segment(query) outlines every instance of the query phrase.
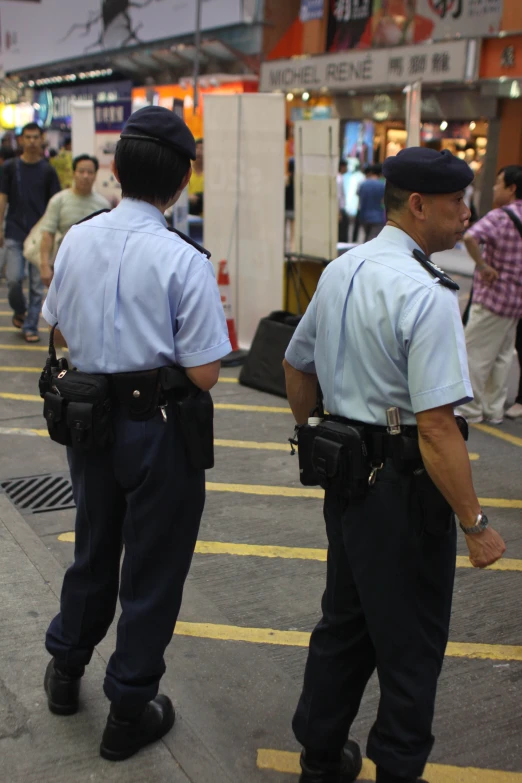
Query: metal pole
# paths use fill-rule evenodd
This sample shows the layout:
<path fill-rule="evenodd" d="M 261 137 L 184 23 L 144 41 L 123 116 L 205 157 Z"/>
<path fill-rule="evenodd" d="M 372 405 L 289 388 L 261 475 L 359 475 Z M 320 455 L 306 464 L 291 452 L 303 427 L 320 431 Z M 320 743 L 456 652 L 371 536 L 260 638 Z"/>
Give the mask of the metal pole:
<path fill-rule="evenodd" d="M 196 47 L 194 66 L 194 91 L 193 110 L 193 114 L 196 115 L 199 103 L 198 82 L 200 67 L 201 30 L 201 16 L 202 0 L 196 0 L 196 17 L 195 40 L 195 49 Z"/>

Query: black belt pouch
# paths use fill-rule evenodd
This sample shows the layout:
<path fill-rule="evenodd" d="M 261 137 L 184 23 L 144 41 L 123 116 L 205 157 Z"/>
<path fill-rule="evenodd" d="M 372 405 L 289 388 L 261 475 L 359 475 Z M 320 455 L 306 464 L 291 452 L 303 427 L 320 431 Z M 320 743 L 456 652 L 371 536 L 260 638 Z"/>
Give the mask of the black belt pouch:
<path fill-rule="evenodd" d="M 320 483 L 323 488 L 331 490 L 350 500 L 356 500 L 366 496 L 368 489 L 368 478 L 370 471 L 370 465 L 364 435 L 364 428 L 339 422 L 326 420 L 315 428 L 316 432 L 313 445 L 312 456 L 312 466 L 320 479 Z"/>
<path fill-rule="evenodd" d="M 112 392 L 124 414 L 134 421 L 144 421 L 150 419 L 157 413 L 160 403 L 161 391 L 159 379 L 161 374 L 159 368 L 149 371 L 125 373 L 119 373 L 111 376 L 111 384 Z"/>
<path fill-rule="evenodd" d="M 84 454 L 105 450 L 113 443 L 113 433 L 108 380 L 106 376 L 90 374 L 72 370 L 53 374 L 51 391 L 46 393 L 44 399 L 44 416 L 48 424 L 50 438 L 63 445 L 67 445 Z"/>
<path fill-rule="evenodd" d="M 214 432 L 213 428 L 214 410 L 212 398 L 209 392 L 198 391 L 180 400 L 175 400 L 174 404 L 176 408 L 190 466 L 196 470 L 206 470 L 214 467 Z"/>
<path fill-rule="evenodd" d="M 305 486 L 320 486 L 321 480 L 314 467 L 312 460 L 312 456 L 314 443 L 317 432 L 317 427 L 306 424 L 299 426 L 297 433 L 298 453 L 300 482 Z"/>

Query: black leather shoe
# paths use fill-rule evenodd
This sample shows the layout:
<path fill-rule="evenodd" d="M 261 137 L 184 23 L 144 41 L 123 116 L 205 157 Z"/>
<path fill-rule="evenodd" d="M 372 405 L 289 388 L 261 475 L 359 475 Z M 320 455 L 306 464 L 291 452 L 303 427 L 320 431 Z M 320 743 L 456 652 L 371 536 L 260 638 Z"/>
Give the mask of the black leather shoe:
<path fill-rule="evenodd" d="M 65 671 L 60 668 L 56 668 L 54 657 L 49 663 L 46 670 L 44 680 L 44 688 L 48 698 L 48 705 L 51 712 L 58 715 L 71 715 L 77 713 L 79 706 L 79 696 L 81 680 L 85 668 L 81 667 L 76 670 L 69 670 Z"/>
<path fill-rule="evenodd" d="M 110 711 L 100 748 L 100 755 L 104 758 L 111 761 L 122 761 L 131 757 L 144 747 L 149 744 L 159 740 L 173 727 L 175 720 L 175 710 L 168 696 L 160 695 L 146 705 L 142 713 L 138 717 L 127 718 L 112 707 Z"/>
<path fill-rule="evenodd" d="M 300 762 L 302 771 L 300 779 L 300 783 L 353 783 L 357 778 L 362 768 L 362 759 L 360 749 L 358 743 L 349 739 L 344 748 L 338 761 L 319 761 L 307 756 L 306 749 L 302 752 Z"/>

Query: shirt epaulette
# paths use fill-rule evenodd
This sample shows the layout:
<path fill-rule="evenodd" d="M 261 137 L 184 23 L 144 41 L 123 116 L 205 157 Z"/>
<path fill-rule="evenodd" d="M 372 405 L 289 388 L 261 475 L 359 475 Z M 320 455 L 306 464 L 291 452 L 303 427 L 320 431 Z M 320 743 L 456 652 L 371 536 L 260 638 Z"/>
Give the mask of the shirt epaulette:
<path fill-rule="evenodd" d="M 455 291 L 460 290 L 460 286 L 448 275 L 436 265 L 421 251 L 417 249 L 413 251 L 413 255 L 418 262 L 434 277 L 438 279 L 443 286 Z"/>
<path fill-rule="evenodd" d="M 211 253 L 188 236 L 182 232 L 172 227 L 168 227 L 169 231 L 178 235 L 182 240 L 186 242 L 193 247 L 199 252 L 205 255 L 209 260 L 211 256 Z"/>
<path fill-rule="evenodd" d="M 76 223 L 75 225 L 81 225 L 81 224 L 86 222 L 97 216 L 102 214 L 111 212 L 113 210 L 107 209 L 103 209 L 96 212 L 95 212 L 81 220 Z"/>

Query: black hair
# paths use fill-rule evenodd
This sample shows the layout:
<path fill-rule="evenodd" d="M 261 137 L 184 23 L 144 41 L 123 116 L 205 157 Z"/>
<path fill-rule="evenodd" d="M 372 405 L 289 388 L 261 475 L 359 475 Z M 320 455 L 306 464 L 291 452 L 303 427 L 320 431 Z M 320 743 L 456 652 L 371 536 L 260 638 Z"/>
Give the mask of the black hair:
<path fill-rule="evenodd" d="M 190 160 L 172 148 L 147 141 L 131 139 L 121 139 L 117 145 L 115 155 L 115 164 L 121 184 L 123 197 L 154 203 L 167 204 L 178 192 L 184 179 L 190 168 Z"/>
<path fill-rule="evenodd" d="M 509 187 L 515 184 L 516 188 L 515 194 L 517 199 L 522 199 L 522 166 L 516 165 L 510 165 L 500 169 L 497 173 L 497 176 L 503 174 L 505 186 Z"/>
<path fill-rule="evenodd" d="M 83 154 L 74 158 L 72 165 L 74 171 L 76 171 L 77 166 L 84 161 L 89 161 L 93 163 L 95 168 L 95 172 L 98 172 L 99 168 L 99 162 L 97 158 L 93 156 L 87 154 Z"/>
<path fill-rule="evenodd" d="M 0 158 L 4 160 L 4 162 L 7 160 L 12 159 L 16 157 L 16 153 L 12 150 L 8 148 L 4 147 L 0 148 Z"/>
<path fill-rule="evenodd" d="M 35 122 L 30 122 L 23 127 L 21 135 L 22 135 L 27 131 L 38 131 L 42 137 L 43 135 L 43 131 L 41 127 Z"/>
<path fill-rule="evenodd" d="M 381 176 L 382 174 L 382 164 L 378 163 L 376 163 L 371 166 L 371 173 L 377 176 Z"/>
<path fill-rule="evenodd" d="M 339 163 L 339 172 L 340 172 L 342 167 L 347 166 L 348 166 L 348 163 L 346 159 L 342 158 Z"/>
<path fill-rule="evenodd" d="M 411 194 L 411 191 L 405 190 L 396 186 L 388 180 L 387 180 L 385 185 L 384 204 L 386 214 L 388 215 L 394 212 L 401 212 L 406 205 Z"/>

